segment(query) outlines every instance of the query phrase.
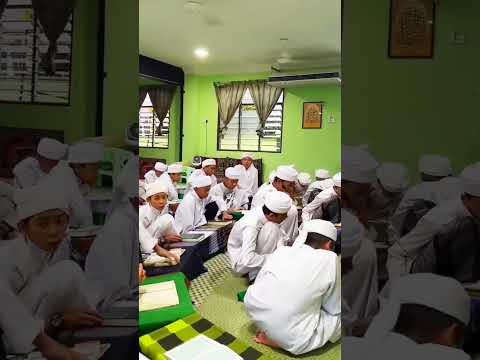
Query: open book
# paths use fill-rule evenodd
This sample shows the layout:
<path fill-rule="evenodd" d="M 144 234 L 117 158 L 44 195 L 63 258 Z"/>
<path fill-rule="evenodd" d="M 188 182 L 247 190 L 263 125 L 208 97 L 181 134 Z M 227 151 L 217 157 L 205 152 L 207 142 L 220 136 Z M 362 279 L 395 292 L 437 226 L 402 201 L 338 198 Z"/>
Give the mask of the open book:
<path fill-rule="evenodd" d="M 241 360 L 244 359 L 229 348 L 201 334 L 165 353 L 164 356 L 169 360 Z"/>
<path fill-rule="evenodd" d="M 177 305 L 179 304 L 179 300 L 177 291 L 176 286 L 174 280 L 165 282 L 147 285 L 143 285 L 139 287 L 139 312 L 143 311 L 154 310 Z"/>
<path fill-rule="evenodd" d="M 188 232 L 181 235 L 183 243 L 184 242 L 198 242 L 202 241 L 205 237 L 205 235 L 200 233 L 196 233 Z"/>

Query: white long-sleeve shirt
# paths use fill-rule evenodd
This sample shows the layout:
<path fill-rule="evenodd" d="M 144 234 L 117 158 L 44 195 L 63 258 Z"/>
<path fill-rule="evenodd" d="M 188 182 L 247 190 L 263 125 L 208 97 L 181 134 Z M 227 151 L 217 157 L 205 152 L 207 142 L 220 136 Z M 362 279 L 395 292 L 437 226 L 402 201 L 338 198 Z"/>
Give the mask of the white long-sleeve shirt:
<path fill-rule="evenodd" d="M 170 175 L 167 173 L 163 173 L 160 177 L 160 181 L 167 185 L 168 189 L 168 200 L 171 201 L 178 201 L 179 197 L 178 196 L 178 192 L 175 185 L 171 179 Z"/>
<path fill-rule="evenodd" d="M 219 183 L 214 186 L 210 189 L 209 196 L 216 199 L 221 199 L 225 204 L 226 209 L 247 209 L 249 200 L 248 201 L 248 196 L 246 191 L 242 189 L 236 188 L 232 190 L 228 189 L 223 183 Z"/>
<path fill-rule="evenodd" d="M 21 188 L 26 188 L 31 187 L 35 185 L 47 174 L 42 171 L 39 164 L 38 160 L 32 157 L 27 157 L 15 165 L 13 169 L 14 179 L 16 187 Z"/>
<path fill-rule="evenodd" d="M 139 208 L 139 221 L 138 226 L 140 246 L 142 254 L 148 255 L 154 252 L 154 248 L 159 242 L 163 235 L 164 235 L 168 232 L 172 233 L 176 233 L 173 224 L 173 217 L 168 214 L 168 209 L 167 205 L 162 211 L 157 210 L 147 203 Z"/>
<path fill-rule="evenodd" d="M 333 200 L 339 197 L 338 196 L 333 187 L 331 187 L 324 190 L 317 195 L 312 202 L 311 202 L 302 209 L 302 220 L 304 223 L 312 219 L 312 215 L 317 214 L 321 219 L 322 213 L 322 205 L 328 203 Z"/>
<path fill-rule="evenodd" d="M 159 176 L 156 175 L 155 170 L 151 170 L 145 173 L 144 178 L 146 184 L 154 183 L 158 181 L 162 178 L 163 173 Z"/>
<path fill-rule="evenodd" d="M 329 178 L 328 179 L 320 180 L 315 181 L 310 184 L 305 193 L 302 200 L 303 206 L 306 206 L 311 193 L 315 190 L 321 190 L 321 191 L 325 190 L 334 186 L 333 180 Z"/>
<path fill-rule="evenodd" d="M 205 207 L 209 199 L 200 199 L 195 191 L 189 191 L 182 200 L 175 213 L 175 227 L 178 233 L 181 234 L 195 229 L 207 223 L 205 216 Z"/>
<path fill-rule="evenodd" d="M 247 197 L 255 195 L 258 190 L 258 171 L 253 164 L 247 169 L 242 165 L 235 166 L 240 170 L 241 174 L 239 181 L 239 188 L 246 191 Z"/>
<path fill-rule="evenodd" d="M 304 244 L 297 247 L 282 247 L 276 250 L 268 259 L 256 278 L 255 283 L 248 288 L 245 298 L 245 306 L 248 313 L 259 329 L 265 332 L 268 337 L 284 349 L 296 355 L 305 353 L 321 347 L 329 341 L 335 342 L 341 337 L 341 296 L 340 269 L 336 254 L 330 251 L 322 250 L 316 250 Z"/>

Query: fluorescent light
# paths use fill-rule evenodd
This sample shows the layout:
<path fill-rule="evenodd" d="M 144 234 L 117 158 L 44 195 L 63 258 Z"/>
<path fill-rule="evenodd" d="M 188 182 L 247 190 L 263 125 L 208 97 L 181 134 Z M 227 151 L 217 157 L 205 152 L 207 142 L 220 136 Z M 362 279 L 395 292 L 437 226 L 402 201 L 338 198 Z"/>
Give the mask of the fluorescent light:
<path fill-rule="evenodd" d="M 196 48 L 194 52 L 195 56 L 199 59 L 204 59 L 208 57 L 209 55 L 209 51 L 204 48 Z"/>

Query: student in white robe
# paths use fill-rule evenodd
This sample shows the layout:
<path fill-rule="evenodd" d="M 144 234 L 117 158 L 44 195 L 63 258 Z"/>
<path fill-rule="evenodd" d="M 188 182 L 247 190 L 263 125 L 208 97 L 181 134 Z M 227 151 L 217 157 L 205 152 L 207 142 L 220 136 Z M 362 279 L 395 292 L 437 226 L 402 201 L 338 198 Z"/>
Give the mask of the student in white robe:
<path fill-rule="evenodd" d="M 274 347 L 279 347 L 295 355 L 303 354 L 322 347 L 328 342 L 337 342 L 341 336 L 341 277 L 336 254 L 332 251 L 337 237 L 337 231 L 334 225 L 322 220 L 313 220 L 307 223 L 292 247 L 281 247 L 271 254 L 259 273 L 254 284 L 248 288 L 245 298 L 246 311 L 259 330 L 255 340 L 260 343 Z"/>
<path fill-rule="evenodd" d="M 345 337 L 342 346 L 342 355 L 349 359 L 413 359 L 466 360 L 471 358 L 461 349 L 464 340 L 467 326 L 470 320 L 470 298 L 460 283 L 453 279 L 427 273 L 407 275 L 396 280 L 392 286 L 390 296 L 380 312 L 374 319 L 364 338 Z"/>
<path fill-rule="evenodd" d="M 196 170 L 192 172 L 187 182 L 188 182 L 189 186 L 189 189 L 191 189 L 193 179 L 198 176 L 205 176 L 210 177 L 211 181 L 211 185 L 213 186 L 217 184 L 217 179 L 215 175 L 217 164 L 216 166 L 216 161 L 213 159 L 206 159 L 202 161 L 202 168 Z"/>
<path fill-rule="evenodd" d="M 89 282 L 100 289 L 106 299 L 128 297 L 133 289 L 137 289 L 138 285 L 139 243 L 139 223 L 138 206 L 139 202 L 138 181 L 138 176 L 136 172 L 130 172 L 130 167 L 125 166 L 118 178 L 117 187 L 126 199 L 118 204 L 91 246 L 85 262 L 85 273 Z"/>
<path fill-rule="evenodd" d="M 165 249 L 162 245 L 164 243 L 178 242 L 182 239 L 177 232 L 174 225 L 174 218 L 168 212 L 168 187 L 162 182 L 156 182 L 147 185 L 145 195 L 147 204 L 140 207 L 139 212 L 139 237 L 142 256 L 145 259 L 152 254 L 156 253 L 157 255 L 168 258 L 173 265 L 179 263 L 179 257 Z"/>
<path fill-rule="evenodd" d="M 241 171 L 241 175 L 239 181 L 239 188 L 246 191 L 248 197 L 253 197 L 258 189 L 258 171 L 253 163 L 253 158 L 254 160 L 253 154 L 247 152 L 242 154 L 241 163 L 235 167 Z"/>
<path fill-rule="evenodd" d="M 333 186 L 333 183 L 330 177 L 330 171 L 323 169 L 317 169 L 315 172 L 315 176 L 316 180 L 309 185 L 303 197 L 303 205 L 305 206 L 309 203 L 309 199 L 312 192 L 316 190 L 320 190 L 321 191 Z"/>
<path fill-rule="evenodd" d="M 341 199 L 341 173 L 336 173 L 333 179 L 334 186 L 326 189 L 320 192 L 315 198 L 315 199 L 302 209 L 302 222 L 306 223 L 314 218 L 318 219 L 322 219 L 322 206 L 331 202 L 337 199 Z"/>
<path fill-rule="evenodd" d="M 275 172 L 275 177 L 272 183 L 259 190 L 254 197 L 252 201 L 251 208 L 260 207 L 265 203 L 265 199 L 268 194 L 272 192 L 278 191 L 286 193 L 293 199 L 294 195 L 295 184 L 298 174 L 294 168 L 290 166 L 279 166 Z M 282 223 L 281 227 L 289 237 L 289 243 L 292 243 L 298 234 L 298 211 L 296 206 L 292 203 L 291 209 L 289 210 L 287 219 Z"/>
<path fill-rule="evenodd" d="M 463 184 L 464 194 L 441 204 L 435 207 L 422 217 L 412 231 L 399 239 L 389 248 L 388 253 L 387 268 L 391 279 L 409 273 L 413 262 L 422 250 L 426 248 L 442 230 L 464 218 L 468 217 L 476 219 L 480 219 L 480 163 L 476 163 L 465 168 L 462 172 L 461 177 Z"/>
<path fill-rule="evenodd" d="M 342 278 L 342 296 L 353 313 L 359 319 L 369 319 L 376 314 L 378 307 L 378 284 L 376 251 L 373 242 L 368 235 L 368 195 L 376 176 L 377 161 L 366 151 L 352 146 L 342 145 L 342 206 L 356 216 L 363 225 L 361 247 L 353 258 L 353 265 L 356 269 Z"/>
<path fill-rule="evenodd" d="M 168 186 L 168 200 L 176 202 L 179 198 L 177 189 L 175 184 L 180 183 L 183 170 L 183 164 L 172 164 L 168 166 L 166 173 L 165 173 L 160 177 L 160 181 L 161 181 Z"/>
<path fill-rule="evenodd" d="M 100 164 L 103 159 L 104 153 L 104 148 L 101 144 L 90 142 L 84 142 L 70 146 L 68 156 L 68 163 L 62 162 L 52 170 L 50 174 L 42 179 L 41 183 L 47 183 L 52 186 L 62 189 L 66 192 L 69 203 L 69 207 L 71 211 L 70 226 L 76 228 L 87 227 L 93 225 L 93 216 L 90 202 L 87 197 L 90 189 L 96 185 Z"/>
<path fill-rule="evenodd" d="M 167 165 L 161 162 L 156 162 L 153 169 L 145 173 L 144 178 L 146 184 L 152 183 L 160 180 L 161 176 L 167 171 Z"/>
<path fill-rule="evenodd" d="M 94 309 L 99 300 L 98 294 L 92 293 L 84 275 L 79 266 L 69 259 L 70 253 L 66 239 L 66 235 L 69 219 L 68 202 L 57 188 L 39 185 L 20 190 L 15 195 L 15 200 L 17 207 L 17 226 L 21 235 L 0 251 L 0 277 L 9 287 L 11 291 L 33 317 L 44 321 L 46 333 L 54 333 L 60 330 L 73 330 L 101 325 L 102 320 Z M 18 327 L 11 336 L 19 336 L 24 331 L 23 324 L 18 323 Z"/>
<path fill-rule="evenodd" d="M 242 175 L 240 171 L 237 167 L 230 167 L 225 170 L 225 176 L 224 181 L 215 185 L 210 189 L 209 196 L 217 199 L 221 199 L 225 203 L 224 207 L 229 212 L 245 209 L 247 209 L 249 204 L 248 193 L 243 189 L 241 189 L 237 186 Z"/>
<path fill-rule="evenodd" d="M 287 213 L 291 209 L 293 201 L 288 195 L 282 192 L 275 191 L 268 194 L 265 200 L 265 204 L 250 211 L 237 222 L 235 223 L 229 236 L 227 248 L 232 267 L 233 272 L 238 275 L 248 275 L 249 279 L 253 281 L 269 256 L 279 247 L 286 245 L 289 239 L 288 237 L 279 225 L 287 218 Z"/>
<path fill-rule="evenodd" d="M 258 189 L 257 192 L 261 191 L 263 193 L 265 190 L 267 188 L 272 184 L 275 179 L 276 175 L 276 171 L 274 170 L 275 171 L 271 171 L 268 178 L 268 181 L 263 183 Z M 253 201 L 253 198 L 252 199 Z"/>
<path fill-rule="evenodd" d="M 33 157 L 28 157 L 16 164 L 13 170 L 15 185 L 18 188 L 25 188 L 33 186 L 38 183 L 40 179 L 49 173 L 58 164 L 60 160 L 64 158 L 66 154 L 68 146 L 54 139 L 48 138 L 42 138 L 37 145 L 37 154 Z"/>
<path fill-rule="evenodd" d="M 175 227 L 178 233 L 181 234 L 194 230 L 207 223 L 205 215 L 205 208 L 209 203 L 217 200 L 208 195 L 211 188 L 211 177 L 202 175 L 198 175 L 192 179 L 192 190 L 187 193 L 177 209 L 175 216 Z M 226 208 L 222 206 L 222 201 L 217 201 L 221 215 L 221 219 L 226 220 L 230 220 L 233 218 L 228 213 Z"/>
<path fill-rule="evenodd" d="M 0 240 L 9 240 L 16 236 L 15 204 L 13 198 L 14 194 L 15 188 L 11 185 L 5 182 L 0 181 Z"/>
<path fill-rule="evenodd" d="M 405 193 L 409 185 L 410 181 L 408 170 L 403 164 L 392 162 L 381 163 L 377 170 L 377 180 L 373 185 L 369 196 L 370 198 L 370 204 L 369 219 L 388 222 L 397 208 Z"/>
<path fill-rule="evenodd" d="M 311 183 L 311 178 L 310 174 L 305 172 L 302 172 L 298 174 L 297 180 L 295 186 L 295 198 L 297 205 L 303 205 L 303 198 L 308 188 Z"/>
<path fill-rule="evenodd" d="M 404 235 L 404 226 L 407 214 L 415 203 L 419 200 L 427 201 L 436 205 L 455 197 L 461 193 L 459 188 L 457 192 L 456 180 L 451 178 L 452 172 L 452 165 L 448 158 L 438 155 L 423 155 L 419 160 L 418 166 L 421 179 L 421 182 L 412 187 L 406 191 L 401 201 L 393 215 L 391 221 L 396 234 L 399 237 Z"/>

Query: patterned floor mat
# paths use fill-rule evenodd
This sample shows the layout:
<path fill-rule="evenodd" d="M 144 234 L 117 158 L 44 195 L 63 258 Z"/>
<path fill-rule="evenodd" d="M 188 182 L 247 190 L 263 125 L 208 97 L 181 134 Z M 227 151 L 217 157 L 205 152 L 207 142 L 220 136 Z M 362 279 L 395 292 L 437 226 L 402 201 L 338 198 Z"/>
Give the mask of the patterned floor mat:
<path fill-rule="evenodd" d="M 209 270 L 191 282 L 190 293 L 194 305 L 200 305 L 216 286 L 218 286 L 230 271 L 230 260 L 227 254 L 220 254 L 205 262 L 204 266 Z"/>

